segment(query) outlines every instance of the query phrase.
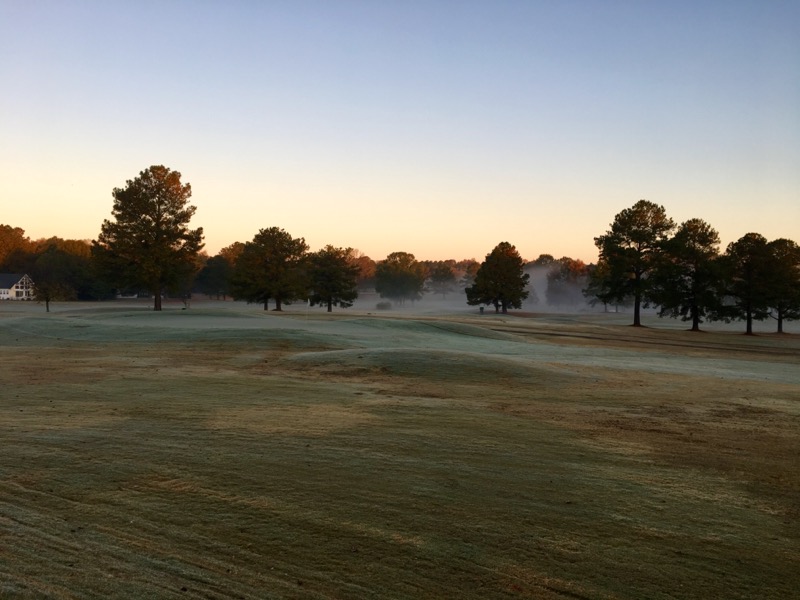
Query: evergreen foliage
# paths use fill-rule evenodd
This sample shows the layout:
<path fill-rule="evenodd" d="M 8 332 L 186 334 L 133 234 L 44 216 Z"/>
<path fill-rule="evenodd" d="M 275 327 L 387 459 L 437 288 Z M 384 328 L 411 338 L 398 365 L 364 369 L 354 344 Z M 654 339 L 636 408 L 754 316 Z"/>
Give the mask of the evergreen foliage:
<path fill-rule="evenodd" d="M 771 300 L 771 287 L 774 277 L 774 270 L 771 265 L 772 256 L 766 238 L 758 233 L 748 233 L 736 241 L 729 244 L 723 261 L 727 287 L 727 295 L 731 302 L 726 305 L 726 315 L 744 320 L 746 324 L 746 334 L 753 335 L 753 320 L 763 320 L 768 317 Z"/>
<path fill-rule="evenodd" d="M 680 225 L 674 235 L 663 244 L 661 257 L 651 277 L 650 286 L 650 296 L 653 302 L 660 307 L 659 316 L 678 317 L 685 321 L 692 321 L 691 331 L 700 331 L 700 325 L 707 316 L 713 317 L 720 314 L 722 295 L 722 276 L 719 261 L 719 235 L 710 225 L 701 219 L 690 219 Z"/>
<path fill-rule="evenodd" d="M 308 281 L 304 260 L 308 247 L 303 238 L 292 238 L 289 233 L 278 227 L 259 230 L 251 242 L 245 243 L 234 267 L 231 280 L 231 293 L 235 299 L 243 299 L 250 303 L 262 303 L 267 311 L 270 298 L 275 300 L 275 311 L 281 311 L 284 303 L 288 304 L 295 300 L 307 297 Z"/>
<path fill-rule="evenodd" d="M 488 254 L 476 273 L 475 280 L 471 286 L 465 289 L 468 305 L 491 304 L 495 306 L 495 311 L 506 313 L 509 308 L 521 308 L 522 301 L 530 295 L 526 289 L 530 276 L 523 272 L 524 262 L 520 255 L 514 246 L 507 242 L 501 242 Z"/>
<path fill-rule="evenodd" d="M 770 285 L 769 296 L 770 316 L 777 320 L 777 333 L 783 333 L 783 324 L 785 320 L 793 320 L 800 319 L 800 246 L 794 241 L 783 238 L 779 238 L 769 243 L 768 248 L 771 254 Z"/>
<path fill-rule="evenodd" d="M 159 164 L 142 171 L 136 179 L 126 181 L 126 188 L 115 188 L 112 193 L 114 200 L 112 212 L 113 220 L 104 220 L 99 237 L 93 244 L 93 255 L 99 267 L 118 288 L 140 287 L 149 291 L 154 299 L 154 310 L 161 311 L 161 297 L 163 292 L 178 289 L 196 268 L 196 258 L 203 245 L 203 228 L 189 230 L 188 225 L 197 208 L 187 203 L 191 195 L 191 185 L 181 183 L 181 174 Z"/>
<path fill-rule="evenodd" d="M 646 200 L 640 200 L 632 207 L 617 214 L 608 231 L 594 240 L 599 250 L 599 262 L 603 264 L 603 271 L 595 272 L 593 285 L 601 293 L 604 303 L 623 302 L 629 297 L 633 297 L 634 309 L 633 326 L 641 326 L 641 306 L 647 303 L 650 286 L 649 276 L 658 263 L 662 246 L 674 228 L 674 223 L 666 214 L 664 207 Z M 597 280 L 602 276 L 603 281 Z"/>
<path fill-rule="evenodd" d="M 357 286 L 360 269 L 354 258 L 354 252 L 352 248 L 339 248 L 328 245 L 322 249 L 308 256 L 308 264 L 309 282 L 311 291 L 309 299 L 311 305 L 325 305 L 328 312 L 332 312 L 332 306 L 338 306 L 344 308 L 351 307 L 358 296 Z"/>

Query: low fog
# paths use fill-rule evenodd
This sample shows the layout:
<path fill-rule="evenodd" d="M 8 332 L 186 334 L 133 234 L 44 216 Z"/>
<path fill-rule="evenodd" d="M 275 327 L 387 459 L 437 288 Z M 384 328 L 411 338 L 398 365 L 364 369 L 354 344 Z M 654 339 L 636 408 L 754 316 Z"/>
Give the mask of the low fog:
<path fill-rule="evenodd" d="M 454 285 L 453 290 L 444 294 L 427 291 L 420 300 L 399 302 L 382 297 L 372 289 L 359 289 L 359 296 L 350 309 L 334 308 L 334 312 L 350 310 L 360 312 L 385 313 L 425 314 L 450 313 L 480 314 L 480 306 L 471 306 L 467 304 L 464 286 Z M 576 287 L 567 295 L 561 295 L 569 301 L 556 303 L 548 302 L 547 291 L 548 286 L 547 277 L 549 267 L 527 267 L 524 271 L 530 275 L 529 283 L 526 288 L 529 294 L 527 299 L 523 301 L 521 309 L 509 309 L 510 313 L 516 312 L 537 313 L 569 313 L 604 312 L 602 304 L 593 307 L 587 302 L 580 287 Z M 494 313 L 495 309 L 493 305 L 484 305 L 484 314 Z M 326 311 L 323 305 L 308 309 L 315 311 Z"/>
<path fill-rule="evenodd" d="M 590 304 L 582 292 L 583 286 L 571 286 L 566 290 L 561 290 L 559 297 L 567 301 L 553 302 L 553 294 L 548 294 L 548 278 L 549 266 L 527 266 L 524 271 L 531 276 L 527 288 L 529 295 L 520 309 L 509 309 L 508 316 L 534 316 L 538 314 L 557 315 L 604 315 L 623 325 L 629 324 L 633 311 L 632 306 L 605 306 L 601 303 Z M 452 291 L 443 295 L 427 291 L 420 300 L 399 302 L 383 298 L 372 289 L 359 290 L 359 295 L 351 308 L 334 307 L 334 313 L 345 314 L 349 312 L 375 316 L 410 315 L 481 315 L 481 307 L 467 305 L 464 287 L 456 286 Z M 655 328 L 690 329 L 690 322 L 674 318 L 659 318 L 656 308 L 642 308 L 642 315 L 646 326 Z M 717 331 L 744 332 L 744 322 L 736 320 L 729 323 L 718 321 L 704 321 L 701 325 L 701 331 Z M 288 312 L 309 311 L 314 314 L 327 312 L 325 306 L 308 307 L 304 302 L 296 302 L 283 308 Z M 763 321 L 753 321 L 754 333 L 775 333 L 776 320 L 769 318 Z M 784 324 L 785 333 L 800 333 L 800 322 L 787 320 Z M 483 315 L 488 316 L 496 314 L 493 305 L 483 305 Z"/>

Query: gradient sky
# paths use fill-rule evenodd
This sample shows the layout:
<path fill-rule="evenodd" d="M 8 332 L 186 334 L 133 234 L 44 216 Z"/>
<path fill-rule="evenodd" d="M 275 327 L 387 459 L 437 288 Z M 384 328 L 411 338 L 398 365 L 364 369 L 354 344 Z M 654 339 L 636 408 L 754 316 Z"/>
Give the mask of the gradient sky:
<path fill-rule="evenodd" d="M 527 260 L 544 253 L 596 261 L 593 238 L 605 232 L 616 213 L 644 198 L 663 205 L 676 222 L 699 216 L 718 230 L 724 245 L 751 231 L 800 241 L 800 5 L 797 0 L 480 1 L 392 0 L 348 1 L 74 1 L 0 0 L 0 222 L 23 228 L 30 237 L 96 238 L 103 220 L 111 217 L 112 191 L 154 163 L 177 169 L 192 186 L 197 213 L 191 225 L 204 227 L 209 254 L 233 242 L 251 240 L 259 228 L 280 226 L 317 249 L 327 244 L 356 247 L 377 260 L 394 251 L 413 252 L 419 259 L 482 258 L 500 241 L 511 241 Z"/>

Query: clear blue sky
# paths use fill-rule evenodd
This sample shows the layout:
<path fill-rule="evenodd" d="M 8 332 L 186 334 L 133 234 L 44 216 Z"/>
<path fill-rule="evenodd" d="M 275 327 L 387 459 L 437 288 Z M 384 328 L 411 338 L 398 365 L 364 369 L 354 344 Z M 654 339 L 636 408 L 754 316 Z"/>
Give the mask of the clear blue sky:
<path fill-rule="evenodd" d="M 390 1 L 74 1 L 0 0 L 0 223 L 21 227 L 32 237 L 95 238 L 112 208 L 111 192 L 152 164 L 163 164 L 182 173 L 193 188 L 194 225 L 204 227 L 209 254 L 235 241 L 249 241 L 260 228 L 277 226 L 307 240 L 313 250 L 327 244 L 356 247 L 376 260 L 401 249 L 420 259 L 484 257 L 499 241 L 511 241 L 528 260 L 544 253 L 595 261 L 594 237 L 606 231 L 615 214 L 643 198 L 662 204 L 677 222 L 698 216 L 717 228 L 725 244 L 751 231 L 800 241 L 800 3 L 796 0 L 720 1 Z"/>

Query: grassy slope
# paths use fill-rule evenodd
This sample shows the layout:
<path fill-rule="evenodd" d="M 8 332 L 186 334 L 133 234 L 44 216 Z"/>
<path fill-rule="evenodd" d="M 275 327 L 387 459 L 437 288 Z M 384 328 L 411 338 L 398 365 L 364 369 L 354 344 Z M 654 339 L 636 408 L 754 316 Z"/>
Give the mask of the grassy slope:
<path fill-rule="evenodd" d="M 0 597 L 245 598 L 788 598 L 800 588 L 800 475 L 797 458 L 800 439 L 800 339 L 642 330 L 577 319 L 447 319 L 309 318 L 194 309 L 182 313 L 110 310 L 0 315 L 2 386 L 0 438 Z"/>

